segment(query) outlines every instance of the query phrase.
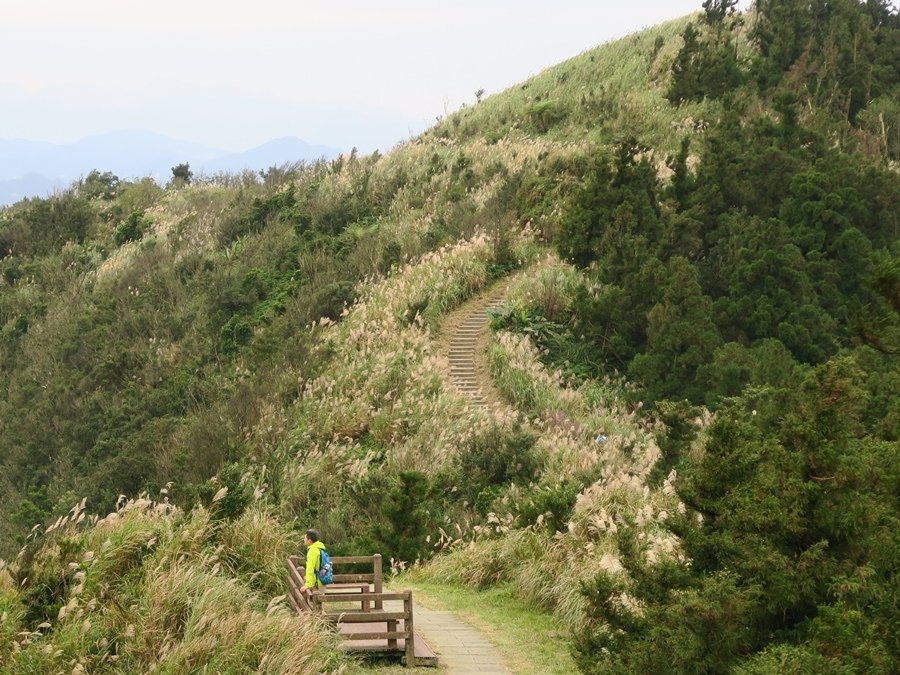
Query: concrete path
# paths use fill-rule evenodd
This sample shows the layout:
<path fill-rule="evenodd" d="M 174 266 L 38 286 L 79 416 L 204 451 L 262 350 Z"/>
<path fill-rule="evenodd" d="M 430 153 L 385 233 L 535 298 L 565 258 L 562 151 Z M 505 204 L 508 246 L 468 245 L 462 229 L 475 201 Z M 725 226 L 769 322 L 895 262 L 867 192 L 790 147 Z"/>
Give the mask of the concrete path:
<path fill-rule="evenodd" d="M 438 655 L 439 664 L 446 668 L 448 673 L 457 675 L 492 674 L 506 674 L 511 672 L 506 668 L 502 656 L 484 636 L 474 628 L 463 622 L 450 612 L 430 610 L 415 603 L 414 608 L 415 628 Z"/>
<path fill-rule="evenodd" d="M 428 644 L 437 655 L 441 672 L 456 675 L 508 675 L 512 672 L 506 667 L 503 658 L 493 645 L 476 629 L 461 620 L 452 612 L 431 610 L 417 603 L 413 603 L 414 629 Z M 385 609 L 390 612 L 393 608 L 390 602 L 385 602 Z M 396 609 L 401 610 L 399 602 Z"/>

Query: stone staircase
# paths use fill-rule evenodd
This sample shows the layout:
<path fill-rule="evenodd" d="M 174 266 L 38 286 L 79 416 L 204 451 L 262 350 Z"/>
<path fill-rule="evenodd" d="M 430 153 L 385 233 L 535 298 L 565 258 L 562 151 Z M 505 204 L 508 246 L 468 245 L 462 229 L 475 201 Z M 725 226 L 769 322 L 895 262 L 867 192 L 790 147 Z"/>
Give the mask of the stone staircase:
<path fill-rule="evenodd" d="M 451 338 L 449 356 L 451 380 L 457 390 L 469 397 L 474 407 L 483 408 L 487 406 L 487 400 L 478 382 L 475 359 L 476 346 L 486 334 L 489 324 L 488 311 L 499 307 L 503 304 L 503 296 L 489 299 L 474 308 L 462 321 Z"/>

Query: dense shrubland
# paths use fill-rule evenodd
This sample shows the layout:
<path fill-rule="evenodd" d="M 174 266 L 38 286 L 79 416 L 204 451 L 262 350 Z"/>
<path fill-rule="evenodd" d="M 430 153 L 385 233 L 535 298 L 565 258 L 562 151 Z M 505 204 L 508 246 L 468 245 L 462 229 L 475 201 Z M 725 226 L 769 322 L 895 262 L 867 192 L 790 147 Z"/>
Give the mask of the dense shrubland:
<path fill-rule="evenodd" d="M 753 14 L 734 16 L 731 2 L 704 2 L 704 12 L 587 52 L 504 93 L 466 107 L 387 155 L 348 155 L 334 162 L 157 185 L 94 172 L 60 195 L 23 202 L 0 212 L 0 552 L 12 561 L 0 568 L 0 663 L 16 672 L 185 670 L 202 661 L 224 671 L 304 672 L 312 661 L 337 668 L 317 627 L 287 616 L 281 604 L 281 561 L 310 523 L 320 527 L 333 554 L 380 551 L 397 566 L 432 557 L 421 574 L 475 587 L 506 584 L 571 628 L 578 662 L 587 672 L 884 671 L 899 658 L 895 634 L 898 467 L 898 237 L 896 12 L 883 2 L 759 2 Z M 493 323 L 487 365 L 507 405 L 476 412 L 449 385 L 448 366 L 435 338 L 444 314 L 522 267 Z"/>

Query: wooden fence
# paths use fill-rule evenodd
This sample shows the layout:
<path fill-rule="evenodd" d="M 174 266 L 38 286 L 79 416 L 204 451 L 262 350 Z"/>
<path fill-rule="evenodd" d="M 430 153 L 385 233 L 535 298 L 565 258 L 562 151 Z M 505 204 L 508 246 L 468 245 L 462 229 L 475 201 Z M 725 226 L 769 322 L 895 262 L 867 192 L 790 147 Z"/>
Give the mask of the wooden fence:
<path fill-rule="evenodd" d="M 300 570 L 305 561 L 298 556 L 290 556 L 287 563 L 290 601 L 295 610 L 314 612 L 335 623 L 347 650 L 368 652 L 403 652 L 407 666 L 422 665 L 436 665 L 437 657 L 420 637 L 416 636 L 414 630 L 412 591 L 383 592 L 382 555 L 376 554 L 371 556 L 353 556 L 331 557 L 336 571 L 343 565 L 371 565 L 371 571 L 363 573 L 334 573 L 334 583 L 307 596 L 303 595 L 304 579 Z M 384 611 L 384 601 L 402 601 L 402 610 Z M 358 607 L 346 608 L 357 603 Z"/>

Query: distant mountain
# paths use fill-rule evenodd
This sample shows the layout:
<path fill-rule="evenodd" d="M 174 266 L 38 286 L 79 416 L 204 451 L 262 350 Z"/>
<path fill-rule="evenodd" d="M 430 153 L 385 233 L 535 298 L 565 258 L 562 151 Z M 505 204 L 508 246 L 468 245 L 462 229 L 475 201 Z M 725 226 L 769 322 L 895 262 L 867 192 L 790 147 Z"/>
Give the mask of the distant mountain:
<path fill-rule="evenodd" d="M 276 139 L 242 153 L 228 155 L 197 165 L 201 171 L 208 174 L 223 171 L 239 171 L 245 169 L 263 169 L 301 160 L 311 161 L 323 158 L 329 159 L 337 156 L 343 151 L 332 147 L 311 145 L 295 137 L 285 137 Z"/>
<path fill-rule="evenodd" d="M 151 175 L 158 178 L 167 178 L 172 165 L 183 162 L 202 162 L 224 155 L 225 151 L 174 139 L 145 130 L 127 130 L 91 136 L 69 144 L 54 144 L 23 140 L 0 140 L 0 180 L 16 179 L 30 173 L 35 173 L 66 182 L 73 180 L 93 169 L 112 172 L 123 178 Z"/>
<path fill-rule="evenodd" d="M 126 130 L 91 136 L 67 145 L 16 139 L 0 139 L 0 205 L 12 203 L 25 197 L 45 195 L 57 187 L 65 186 L 94 169 L 111 172 L 123 179 L 150 176 L 161 182 L 167 181 L 171 174 L 171 167 L 187 161 L 195 172 L 213 173 L 246 169 L 261 169 L 299 160 L 312 161 L 323 157 L 332 158 L 341 153 L 339 149 L 311 145 L 295 137 L 277 139 L 238 154 L 194 143 L 177 140 L 145 130 Z"/>
<path fill-rule="evenodd" d="M 19 178 L 6 180 L 0 180 L 0 205 L 11 204 L 27 197 L 46 195 L 64 186 L 60 181 L 55 181 L 40 174 L 30 173 Z"/>

